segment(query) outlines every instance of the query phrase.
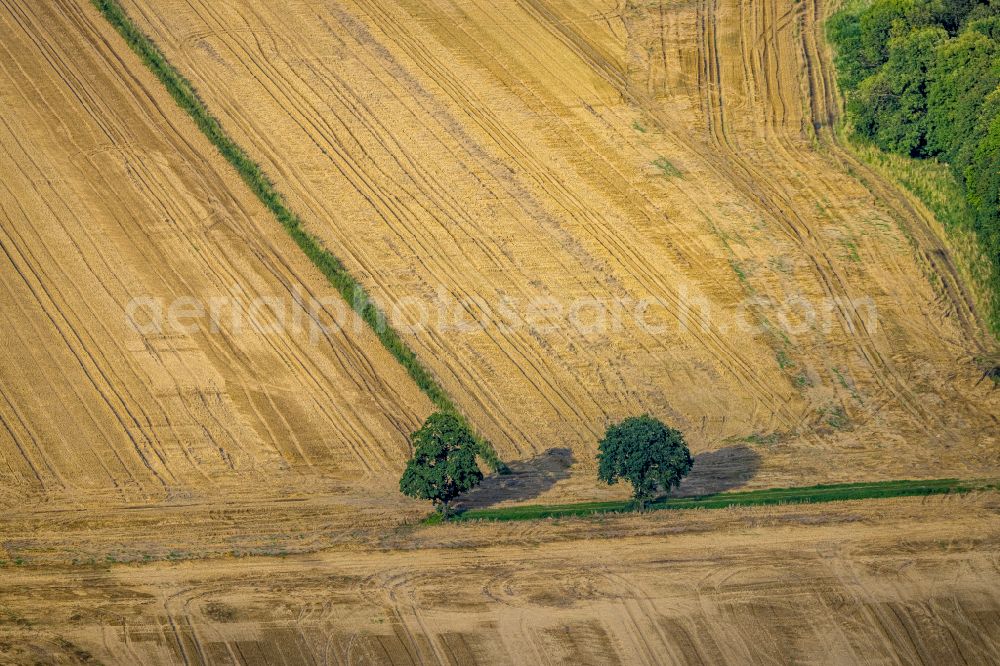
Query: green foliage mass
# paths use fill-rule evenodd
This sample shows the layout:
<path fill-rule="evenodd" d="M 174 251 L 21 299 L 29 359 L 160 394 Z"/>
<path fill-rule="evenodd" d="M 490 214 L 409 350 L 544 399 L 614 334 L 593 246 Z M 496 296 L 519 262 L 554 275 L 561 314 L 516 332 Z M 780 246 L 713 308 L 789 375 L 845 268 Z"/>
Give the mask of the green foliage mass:
<path fill-rule="evenodd" d="M 430 415 L 421 428 L 410 435 L 415 451 L 400 480 L 399 486 L 402 493 L 408 496 L 432 501 L 446 516 L 450 501 L 479 484 L 483 476 L 476 462 L 479 447 L 475 437 L 463 422 L 453 414 L 440 412 Z"/>
<path fill-rule="evenodd" d="M 668 490 L 678 485 L 683 477 L 689 473 L 693 465 L 693 460 L 682 434 L 650 416 L 630 417 L 608 428 L 604 437 L 599 444 L 598 463 L 598 477 L 607 484 L 614 484 L 623 479 L 631 483 L 635 500 L 640 509 L 661 489 Z"/>
<path fill-rule="evenodd" d="M 937 28 L 923 28 L 892 40 L 889 58 L 875 73 L 862 81 L 848 104 L 848 111 L 858 131 L 871 139 L 884 150 L 915 156 L 924 156 L 927 142 L 927 94 L 929 72 L 935 61 L 935 47 L 949 38 L 944 30 Z"/>
<path fill-rule="evenodd" d="M 856 134 L 885 151 L 922 159 L 933 158 L 946 162 L 965 194 L 970 214 L 960 221 L 964 231 L 972 231 L 989 266 L 982 272 L 989 301 L 987 317 L 995 334 L 1000 335 L 1000 0 L 875 0 L 853 4 L 830 19 L 827 32 L 837 47 L 836 63 L 839 81 L 847 97 L 848 119 Z"/>

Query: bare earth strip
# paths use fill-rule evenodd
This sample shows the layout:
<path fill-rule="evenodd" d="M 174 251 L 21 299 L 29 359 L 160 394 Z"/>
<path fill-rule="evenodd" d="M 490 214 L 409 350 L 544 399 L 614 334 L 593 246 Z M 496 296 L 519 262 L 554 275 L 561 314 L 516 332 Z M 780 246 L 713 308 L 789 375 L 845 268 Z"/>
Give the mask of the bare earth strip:
<path fill-rule="evenodd" d="M 995 493 L 985 496 L 861 502 L 815 507 L 776 507 L 542 524 L 491 524 L 427 528 L 398 534 L 381 550 L 344 549 L 298 557 L 22 570 L 0 579 L 0 645 L 7 645 L 6 658 L 20 662 L 77 663 L 83 653 L 105 664 L 405 664 L 536 663 L 611 664 L 880 663 L 993 664 L 1000 649 L 1000 530 Z"/>
<path fill-rule="evenodd" d="M 425 311 L 429 325 L 410 331 L 407 340 L 472 420 L 509 459 L 566 446 L 581 470 L 549 491 L 548 501 L 601 493 L 590 482 L 595 439 L 610 419 L 650 411 L 689 432 L 696 452 L 711 452 L 748 437 L 758 471 L 748 483 L 764 486 L 868 478 L 992 475 L 1000 468 L 997 435 L 1000 394 L 981 384 L 970 360 L 986 343 L 944 248 L 920 208 L 832 143 L 837 100 L 820 21 L 829 8 L 809 2 L 578 3 L 538 0 L 450 2 L 341 0 L 281 3 L 129 0 L 123 4 L 195 86 L 237 141 L 259 160 L 300 215 L 390 312 L 399 304 L 403 324 Z M 579 306 L 579 318 L 541 317 L 525 305 L 542 298 Z M 594 304 L 628 303 L 621 325 L 594 326 Z M 655 302 L 645 327 L 630 314 L 646 298 Z M 758 326 L 753 336 L 735 326 L 738 317 Z M 816 321 L 801 316 L 803 301 L 815 307 Z"/>
<path fill-rule="evenodd" d="M 308 487 L 334 497 L 360 481 L 390 491 L 408 451 L 407 435 L 430 411 L 430 404 L 362 323 L 347 317 L 341 330 L 318 331 L 312 321 L 332 325 L 340 299 L 102 18 L 87 2 L 0 2 L 0 90 L 4 91 L 0 123 L 0 303 L 3 331 L 0 353 L 0 505 L 19 507 L 7 528 L 57 526 L 63 511 L 165 500 L 196 505 L 212 497 L 217 502 L 285 496 Z M 191 331 L 139 332 L 127 324 L 130 299 L 141 295 L 167 304 L 184 298 L 208 308 L 211 298 L 225 299 L 214 332 L 206 314 Z M 266 307 L 254 317 L 245 309 L 258 296 L 277 300 L 285 322 L 283 333 L 268 332 L 275 320 Z M 233 319 L 236 301 L 244 311 L 242 323 Z M 105 525 L 129 521 L 111 512 Z M 31 538 L 31 528 L 4 537 Z M 312 312 L 311 297 L 329 304 Z"/>

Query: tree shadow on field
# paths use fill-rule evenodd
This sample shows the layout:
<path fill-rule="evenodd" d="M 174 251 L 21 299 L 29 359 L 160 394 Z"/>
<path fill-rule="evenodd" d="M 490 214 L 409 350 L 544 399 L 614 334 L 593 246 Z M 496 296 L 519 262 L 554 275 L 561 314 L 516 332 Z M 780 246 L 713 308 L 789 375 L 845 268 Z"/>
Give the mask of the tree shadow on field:
<path fill-rule="evenodd" d="M 745 485 L 759 471 L 761 459 L 757 452 L 745 445 L 736 445 L 701 453 L 694 457 L 694 464 L 689 475 L 684 478 L 680 486 L 672 495 L 676 496 L 699 495 L 729 491 Z"/>
<path fill-rule="evenodd" d="M 479 486 L 455 500 L 454 507 L 459 510 L 483 508 L 508 500 L 522 501 L 536 498 L 559 481 L 568 478 L 570 467 L 575 459 L 570 448 L 553 448 L 526 460 L 509 462 L 510 473 L 505 475 L 494 474 L 486 477 Z"/>

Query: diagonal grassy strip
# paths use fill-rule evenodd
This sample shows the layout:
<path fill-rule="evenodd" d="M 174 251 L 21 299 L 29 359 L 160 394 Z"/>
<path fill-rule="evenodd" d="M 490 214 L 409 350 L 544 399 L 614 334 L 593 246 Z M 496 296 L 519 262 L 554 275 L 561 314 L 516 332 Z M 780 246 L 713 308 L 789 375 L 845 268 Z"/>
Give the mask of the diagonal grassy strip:
<path fill-rule="evenodd" d="M 809 503 L 961 493 L 983 490 L 1000 490 L 1000 485 L 993 482 L 938 479 L 934 480 L 905 480 L 780 488 L 721 493 L 699 496 L 660 499 L 646 507 L 650 510 L 673 509 L 717 509 L 738 506 Z M 451 521 L 487 520 L 492 521 L 511 521 L 549 518 L 590 516 L 600 514 L 629 512 L 634 509 L 631 501 L 614 501 L 551 505 L 528 505 L 491 509 L 473 509 L 457 514 Z M 440 514 L 433 514 L 425 523 L 440 523 Z"/>
<path fill-rule="evenodd" d="M 360 283 L 353 278 L 340 260 L 322 246 L 321 240 L 304 230 L 301 219 L 287 207 L 281 195 L 259 165 L 250 158 L 243 149 L 228 136 L 217 119 L 211 114 L 188 80 L 173 67 L 152 40 L 139 30 L 117 0 L 92 0 L 93 4 L 162 83 L 179 106 L 187 112 L 219 152 L 237 171 L 256 196 L 272 213 L 299 247 L 376 334 L 384 346 L 407 371 L 417 385 L 439 409 L 454 414 L 466 422 L 443 389 L 417 358 L 415 354 L 388 323 L 384 315 L 372 301 Z M 493 471 L 503 473 L 509 471 L 488 441 L 479 437 L 481 455 Z"/>

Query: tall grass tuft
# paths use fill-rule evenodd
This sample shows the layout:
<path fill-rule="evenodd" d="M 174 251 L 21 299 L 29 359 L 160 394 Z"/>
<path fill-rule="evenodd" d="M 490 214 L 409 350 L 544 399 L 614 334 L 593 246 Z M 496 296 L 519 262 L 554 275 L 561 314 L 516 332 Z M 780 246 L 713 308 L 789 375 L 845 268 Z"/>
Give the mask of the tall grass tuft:
<path fill-rule="evenodd" d="M 990 258 L 987 247 L 973 230 L 975 214 L 971 209 L 961 186 L 947 165 L 935 159 L 917 159 L 880 150 L 877 146 L 856 138 L 849 128 L 843 127 L 838 130 L 843 143 L 884 177 L 901 185 L 923 203 L 941 224 L 951 244 L 957 251 L 955 255 L 966 283 L 970 285 L 979 310 L 985 314 L 986 323 L 993 335 L 1000 340 L 1000 260 Z"/>

